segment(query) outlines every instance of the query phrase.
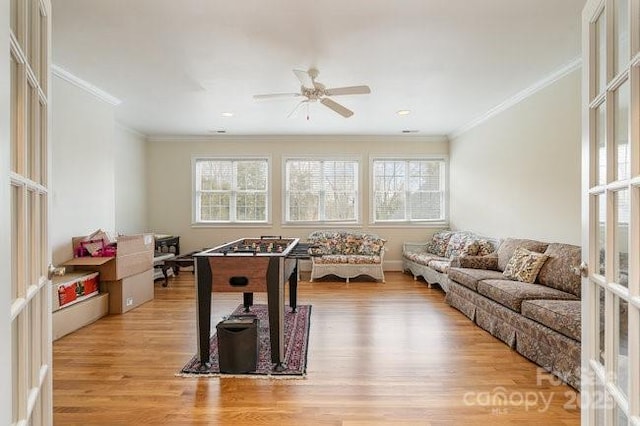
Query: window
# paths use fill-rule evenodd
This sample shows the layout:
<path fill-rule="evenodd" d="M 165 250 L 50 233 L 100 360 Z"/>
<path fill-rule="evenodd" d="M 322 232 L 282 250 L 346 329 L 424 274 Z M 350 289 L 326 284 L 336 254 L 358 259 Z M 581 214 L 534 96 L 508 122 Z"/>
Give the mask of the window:
<path fill-rule="evenodd" d="M 285 164 L 285 223 L 324 222 L 358 223 L 359 214 L 358 193 L 359 185 L 357 160 L 305 159 L 286 159 Z"/>
<path fill-rule="evenodd" d="M 446 163 L 444 158 L 414 160 L 400 159 L 374 159 L 372 163 L 373 207 L 373 223 L 388 222 L 446 222 L 445 194 L 446 182 Z"/>
<path fill-rule="evenodd" d="M 194 169 L 194 218 L 196 223 L 266 223 L 268 218 L 269 193 L 268 188 L 269 160 L 262 158 L 232 159 L 200 158 L 195 160 Z"/>

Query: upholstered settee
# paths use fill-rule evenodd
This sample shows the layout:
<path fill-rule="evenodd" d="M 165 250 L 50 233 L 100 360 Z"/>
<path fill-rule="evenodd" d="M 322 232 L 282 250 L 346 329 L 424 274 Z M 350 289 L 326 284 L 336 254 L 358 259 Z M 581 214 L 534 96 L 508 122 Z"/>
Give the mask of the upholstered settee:
<path fill-rule="evenodd" d="M 404 242 L 402 256 L 403 262 L 403 270 L 411 272 L 415 280 L 422 276 L 430 288 L 432 284 L 438 284 L 446 293 L 448 286 L 448 271 L 452 263 L 460 256 L 484 256 L 495 252 L 500 243 L 499 239 L 480 236 L 468 231 L 453 231 L 446 230 L 437 232 L 425 242 Z"/>
<path fill-rule="evenodd" d="M 312 245 L 310 249 L 312 268 L 310 281 L 328 275 L 334 275 L 345 278 L 348 283 L 350 278 L 354 278 L 361 275 L 366 275 L 384 282 L 384 274 L 382 266 L 385 248 L 385 240 L 374 234 L 348 230 L 321 230 L 312 232 L 307 239 Z"/>
<path fill-rule="evenodd" d="M 555 375 L 576 389 L 580 388 L 581 304 L 581 280 L 576 271 L 581 259 L 581 250 L 579 246 L 522 239 L 505 239 L 495 253 L 487 256 L 462 256 L 448 269 L 449 287 L 445 299 L 448 304 L 456 308 L 482 328 L 549 372 Z"/>

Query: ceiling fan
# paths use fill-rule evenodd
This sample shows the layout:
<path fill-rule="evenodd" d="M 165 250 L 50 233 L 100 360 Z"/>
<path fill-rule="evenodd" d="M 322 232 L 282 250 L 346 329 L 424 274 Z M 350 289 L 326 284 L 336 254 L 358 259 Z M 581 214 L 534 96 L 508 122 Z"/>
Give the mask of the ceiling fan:
<path fill-rule="evenodd" d="M 355 113 L 347 108 L 331 99 L 332 96 L 348 95 L 367 94 L 371 93 L 370 88 L 365 85 L 334 88 L 326 88 L 324 84 L 320 83 L 316 79 L 319 73 L 317 69 L 312 68 L 307 71 L 294 69 L 293 71 L 301 84 L 300 93 L 278 93 L 254 95 L 254 99 L 258 100 L 293 97 L 306 97 L 298 103 L 294 109 L 287 117 L 291 117 L 299 107 L 304 104 L 308 105 L 313 102 L 319 101 L 320 103 L 346 118 L 350 117 Z M 310 118 L 307 112 L 307 120 Z"/>

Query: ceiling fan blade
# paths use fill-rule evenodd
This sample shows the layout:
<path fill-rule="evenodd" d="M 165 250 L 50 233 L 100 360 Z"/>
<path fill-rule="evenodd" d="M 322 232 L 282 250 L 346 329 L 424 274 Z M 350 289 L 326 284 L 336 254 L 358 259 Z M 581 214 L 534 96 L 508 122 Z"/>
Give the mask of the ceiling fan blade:
<path fill-rule="evenodd" d="M 299 70 L 294 69 L 293 71 L 303 87 L 313 89 L 314 85 L 313 81 L 311 77 L 307 71 Z"/>
<path fill-rule="evenodd" d="M 371 89 L 365 85 L 359 86 L 353 86 L 336 88 L 326 89 L 325 92 L 327 96 L 346 95 L 367 94 L 371 93 Z"/>
<path fill-rule="evenodd" d="M 326 98 L 322 98 L 320 102 L 324 105 L 341 115 L 346 118 L 348 118 L 354 114 L 353 111 L 352 111 L 330 99 L 325 97 Z"/>
<path fill-rule="evenodd" d="M 285 98 L 298 97 L 303 95 L 299 93 L 275 93 L 273 94 L 264 94 L 254 95 L 253 98 L 257 100 L 270 99 L 281 98 Z"/>
<path fill-rule="evenodd" d="M 308 102 L 308 100 L 303 100 L 299 102 L 294 108 L 287 116 L 287 118 L 289 118 L 293 116 L 295 112 L 299 109 L 301 105 Z"/>

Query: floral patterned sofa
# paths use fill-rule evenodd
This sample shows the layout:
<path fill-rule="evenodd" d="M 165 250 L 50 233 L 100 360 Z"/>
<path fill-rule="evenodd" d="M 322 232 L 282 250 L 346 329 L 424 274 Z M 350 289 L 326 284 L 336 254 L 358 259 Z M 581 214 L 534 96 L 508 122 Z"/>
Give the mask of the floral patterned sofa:
<path fill-rule="evenodd" d="M 453 261 L 460 256 L 478 255 L 483 256 L 493 253 L 500 244 L 500 240 L 477 235 L 468 231 L 453 231 L 446 230 L 436 232 L 427 242 L 404 242 L 403 247 L 403 270 L 412 272 L 415 280 L 422 275 L 428 285 L 437 284 L 446 292 L 448 288 L 448 271 Z"/>
<path fill-rule="evenodd" d="M 449 285 L 445 301 L 463 313 L 477 325 L 505 343 L 522 355 L 577 389 L 580 387 L 581 347 L 581 278 L 577 272 L 581 259 L 581 250 L 579 246 L 557 243 L 547 243 L 533 240 L 508 238 L 503 241 L 496 253 L 483 256 L 460 256 L 448 271 Z"/>
<path fill-rule="evenodd" d="M 312 245 L 310 252 L 312 263 L 312 268 L 310 281 L 330 274 L 345 278 L 347 283 L 352 278 L 362 275 L 367 275 L 377 280 L 384 282 L 384 273 L 382 267 L 385 240 L 374 234 L 348 230 L 321 230 L 312 232 L 307 239 Z"/>

